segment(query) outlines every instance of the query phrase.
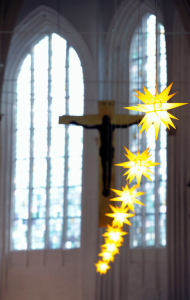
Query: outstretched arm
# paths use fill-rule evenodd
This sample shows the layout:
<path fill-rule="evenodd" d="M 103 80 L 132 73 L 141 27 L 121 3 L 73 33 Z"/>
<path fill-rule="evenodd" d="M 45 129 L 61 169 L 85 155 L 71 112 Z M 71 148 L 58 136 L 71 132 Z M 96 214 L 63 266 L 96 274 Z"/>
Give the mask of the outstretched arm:
<path fill-rule="evenodd" d="M 138 124 L 141 122 L 139 121 L 135 121 L 137 122 L 133 122 L 128 124 L 119 124 L 121 125 L 117 124 L 118 125 L 113 124 L 113 128 L 114 127 L 113 129 L 121 128 L 128 128 L 128 127 L 133 125 Z"/>
<path fill-rule="evenodd" d="M 100 124 L 101 126 L 102 121 L 99 115 L 92 115 L 76 116 L 68 115 L 64 115 L 59 117 L 59 124 L 70 124 L 83 126 L 84 128 L 91 129 L 98 129 L 97 127 L 98 125 L 96 124 Z"/>
<path fill-rule="evenodd" d="M 126 128 L 135 124 L 139 124 L 143 118 L 145 116 L 143 115 L 116 115 L 114 119 L 114 125 L 113 123 L 114 128 L 112 129 L 121 128 Z"/>
<path fill-rule="evenodd" d="M 82 126 L 83 128 L 90 129 L 98 129 L 99 127 L 99 125 L 91 125 L 93 126 L 81 124 L 75 121 L 71 121 L 70 124 Z"/>

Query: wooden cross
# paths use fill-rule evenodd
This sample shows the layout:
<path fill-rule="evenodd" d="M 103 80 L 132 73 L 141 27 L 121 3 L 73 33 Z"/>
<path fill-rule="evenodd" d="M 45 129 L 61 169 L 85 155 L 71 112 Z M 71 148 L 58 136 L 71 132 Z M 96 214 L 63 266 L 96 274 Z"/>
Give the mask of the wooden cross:
<path fill-rule="evenodd" d="M 104 215 L 107 213 L 112 212 L 109 206 L 110 202 L 109 199 L 116 197 L 110 189 L 111 188 L 115 188 L 114 153 L 115 140 L 114 136 L 114 132 L 116 128 L 126 128 L 134 124 L 139 123 L 143 116 L 135 115 L 115 115 L 115 110 L 114 101 L 98 101 L 99 115 L 68 116 L 64 115 L 59 117 L 59 124 L 71 124 L 80 125 L 87 129 L 97 129 L 99 132 L 99 150 L 100 148 L 99 157 L 99 227 L 105 227 L 112 222 L 112 219 Z"/>

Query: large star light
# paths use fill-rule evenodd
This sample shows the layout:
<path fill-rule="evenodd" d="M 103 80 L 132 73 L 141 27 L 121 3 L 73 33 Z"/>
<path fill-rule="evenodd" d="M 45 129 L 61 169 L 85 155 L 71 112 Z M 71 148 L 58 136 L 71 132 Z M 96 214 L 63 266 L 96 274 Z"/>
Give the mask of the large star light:
<path fill-rule="evenodd" d="M 141 112 L 146 113 L 146 114 L 139 124 L 139 125 L 143 124 L 142 125 L 139 135 L 140 134 L 145 130 L 146 133 L 149 128 L 154 122 L 155 133 L 156 139 L 157 139 L 161 122 L 165 124 L 168 129 L 170 129 L 169 125 L 171 125 L 174 129 L 175 127 L 171 119 L 172 118 L 178 120 L 178 119 L 166 111 L 189 103 L 166 103 L 169 99 L 173 97 L 176 93 L 169 95 L 169 93 L 173 83 L 171 83 L 168 87 L 163 90 L 159 95 L 158 91 L 154 97 L 144 86 L 143 86 L 145 94 L 142 93 L 136 90 L 135 90 L 138 95 L 134 95 L 144 103 L 145 104 L 137 104 L 137 106 L 128 107 L 124 107 L 125 109 L 137 111 Z"/>
<path fill-rule="evenodd" d="M 96 268 L 97 268 L 97 272 L 100 272 L 100 274 L 106 274 L 107 270 L 111 268 L 110 267 L 107 262 L 99 260 L 97 264 L 95 264 Z"/>
<path fill-rule="evenodd" d="M 152 162 L 153 161 L 149 159 L 151 155 L 149 152 L 149 148 L 147 148 L 144 152 L 140 154 L 139 150 L 137 154 L 138 155 L 136 155 L 132 153 L 125 147 L 124 147 L 127 153 L 127 154 L 124 155 L 130 160 L 128 162 L 120 163 L 121 164 L 116 164 L 117 166 L 121 166 L 125 168 L 129 168 L 129 170 L 123 175 L 127 175 L 128 173 L 127 180 L 129 179 L 129 183 L 131 183 L 131 182 L 135 177 L 136 176 L 138 188 L 140 185 L 140 184 L 142 176 L 143 175 L 151 181 L 149 174 L 150 173 L 155 174 L 147 168 L 154 166 L 161 164 L 160 163 Z"/>
<path fill-rule="evenodd" d="M 107 231 L 107 232 L 102 235 L 105 237 L 106 237 L 106 242 L 112 242 L 119 243 L 123 242 L 123 240 L 122 236 L 127 234 L 127 232 L 122 231 L 121 228 L 114 228 L 109 225 L 108 224 Z"/>
<path fill-rule="evenodd" d="M 129 217 L 133 217 L 135 215 L 133 214 L 128 213 L 126 212 L 130 209 L 128 208 L 129 207 L 125 208 L 121 206 L 120 208 L 118 207 L 113 207 L 111 204 L 110 207 L 112 209 L 113 213 L 111 213 L 105 214 L 108 216 L 114 218 L 113 223 L 112 221 L 113 226 L 123 227 L 123 223 L 127 224 L 131 226 L 131 224 L 128 219 Z"/>
<path fill-rule="evenodd" d="M 125 207 L 126 206 L 135 213 L 134 208 L 134 203 L 141 205 L 145 205 L 143 203 L 136 199 L 136 197 L 140 196 L 146 193 L 144 192 L 135 192 L 136 188 L 137 188 L 137 184 L 135 185 L 129 189 L 128 185 L 125 185 L 125 187 L 122 187 L 122 191 L 118 190 L 112 189 L 119 197 L 117 197 L 109 200 L 114 201 L 122 201 L 122 205 Z"/>

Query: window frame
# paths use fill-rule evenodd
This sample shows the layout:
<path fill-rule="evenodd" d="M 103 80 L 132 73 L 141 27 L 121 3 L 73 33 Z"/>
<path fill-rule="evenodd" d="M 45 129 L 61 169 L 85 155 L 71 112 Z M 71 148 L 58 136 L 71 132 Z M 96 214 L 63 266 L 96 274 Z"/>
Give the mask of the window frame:
<path fill-rule="evenodd" d="M 131 249 L 148 248 L 146 249 L 153 248 L 163 248 L 167 246 L 167 239 L 166 241 L 166 245 L 161 245 L 159 241 L 160 237 L 160 226 L 159 224 L 161 212 L 159 210 L 160 205 L 159 188 L 159 183 L 163 181 L 159 179 L 159 165 L 155 169 L 154 191 L 155 199 L 154 201 L 155 211 L 154 213 L 146 213 L 146 207 L 142 207 L 141 209 L 141 213 L 136 213 L 136 216 L 142 216 L 142 246 L 133 246 L 133 229 L 134 231 L 133 225 L 130 229 L 130 236 L 129 243 Z M 151 246 L 147 246 L 145 242 L 146 227 L 145 224 L 145 217 L 148 215 L 154 215 L 155 221 L 154 220 L 155 232 L 155 243 Z M 138 34 L 138 25 L 134 31 L 130 42 L 129 53 L 129 70 L 131 69 L 132 53 L 134 47 L 135 39 L 135 34 Z M 158 92 L 162 92 L 159 90 L 161 85 L 160 82 L 160 54 L 161 56 L 160 49 L 160 39 L 157 35 L 157 42 L 158 52 L 157 56 L 158 60 Z M 160 161 L 159 153 L 162 148 L 160 147 L 161 127 L 160 132 L 157 139 L 155 143 L 155 161 L 158 162 Z M 148 147 L 147 143 L 144 139 L 146 138 L 146 134 L 144 132 L 140 135 L 142 140 L 141 143 L 142 152 Z M 141 16 L 141 23 L 143 29 L 144 24 L 148 19 L 151 15 L 155 15 L 148 12 Z M 141 85 L 138 90 L 141 90 L 142 86 L 147 80 L 147 74 L 142 68 L 142 81 Z M 142 66 L 144 61 L 148 58 L 147 54 L 143 52 L 148 45 L 144 45 L 142 51 Z M 146 192 L 144 185 L 149 182 L 143 178 L 142 179 L 143 186 L 139 188 L 144 192 Z M 166 166 L 167 164 L 167 135 L 166 137 Z M 139 200 L 146 204 L 146 201 L 144 201 L 146 194 Z M 165 181 L 166 183 L 166 199 L 167 197 L 167 177 Z M 130 98 L 131 91 L 130 88 L 130 83 L 129 85 L 129 100 Z M 166 211 L 165 215 L 167 219 L 167 203 L 166 206 Z M 166 56 L 166 72 L 167 70 L 167 54 Z M 160 25 L 162 25 L 160 21 L 158 24 L 158 31 Z M 128 105 L 134 105 L 135 103 L 133 101 Z M 131 79 L 131 77 L 129 74 L 129 83 Z M 139 56 L 137 59 L 139 65 Z M 137 76 L 139 70 L 136 70 Z M 165 234 L 167 230 L 165 227 Z M 138 86 L 138 82 L 135 82 Z M 167 80 L 166 81 L 166 87 L 167 85 Z M 167 73 L 165 77 L 167 78 Z"/>
<path fill-rule="evenodd" d="M 51 90 L 51 84 L 52 80 L 51 76 L 52 64 L 52 38 L 54 33 L 49 33 L 49 35 L 45 35 L 35 44 L 30 46 L 30 53 L 27 54 L 31 56 L 31 66 L 30 73 L 31 77 L 30 88 L 30 114 L 31 118 L 30 127 L 30 154 L 29 158 L 30 164 L 29 171 L 30 169 L 29 181 L 29 185 L 27 189 L 29 192 L 28 206 L 27 245 L 27 250 L 52 249 L 55 248 L 50 248 L 50 237 L 49 233 L 50 227 L 50 217 L 49 213 L 50 205 L 50 179 L 51 159 L 50 152 L 51 130 L 51 113 L 50 108 L 52 103 Z M 47 90 L 48 96 L 47 103 L 48 101 L 48 113 L 47 136 L 47 151 L 46 164 L 47 168 L 46 179 L 46 205 L 44 239 L 44 248 L 32 248 L 32 223 L 33 219 L 31 210 L 33 197 L 32 197 L 34 189 L 33 184 L 33 180 L 31 181 L 33 177 L 34 158 L 34 147 L 33 149 L 34 142 L 33 131 L 35 130 L 34 121 L 34 107 L 35 103 L 34 90 L 34 74 L 35 70 L 34 61 L 34 50 L 36 45 L 46 37 L 47 37 L 48 41 L 48 46 L 47 50 L 48 56 L 48 83 L 47 81 L 48 86 Z M 67 205 L 68 207 L 68 175 L 69 171 L 68 167 L 69 157 L 69 125 L 65 125 L 65 134 L 64 175 L 64 179 L 63 190 L 64 188 L 63 215 L 62 238 L 61 247 L 55 249 L 69 249 L 66 246 L 66 242 L 68 222 L 69 219 Z M 65 114 L 69 116 L 69 101 L 70 97 L 69 92 L 69 50 L 74 48 L 65 40 L 66 44 L 65 67 L 65 82 L 66 90 L 64 99 L 65 103 Z M 13 215 L 11 219 L 12 223 L 11 226 L 11 237 L 12 235 L 13 228 L 13 223 L 15 219 L 13 210 L 12 213 Z M 13 239 L 11 239 L 11 247 L 12 249 L 20 251 L 20 249 L 13 249 Z M 16 172 L 15 164 L 17 160 L 15 155 L 15 163 L 13 164 L 14 172 Z M 14 186 L 14 191 L 18 190 Z M 77 215 L 73 217 L 77 220 Z M 84 80 L 83 82 L 83 88 L 84 86 Z M 82 104 L 84 105 L 84 99 Z M 36 220 L 41 220 L 37 218 Z"/>
<path fill-rule="evenodd" d="M 14 134 L 16 126 L 15 121 L 16 89 L 17 79 L 22 62 L 24 58 L 30 50 L 30 48 L 43 38 L 48 33 L 54 33 L 58 34 L 66 40 L 76 51 L 83 67 L 83 72 L 84 80 L 95 81 L 96 75 L 94 69 L 94 63 L 86 43 L 80 35 L 68 21 L 51 8 L 41 5 L 24 18 L 16 28 L 12 37 L 5 69 L 2 96 L 2 111 L 6 116 L 5 122 L 1 125 L 1 139 L 3 146 L 1 154 L 2 167 L 5 171 L 4 175 L 1 180 L 1 195 L 6 207 L 5 224 L 4 230 L 6 230 L 5 240 L 6 242 L 6 251 L 12 251 L 11 246 L 11 237 L 12 203 L 14 187 L 13 180 L 14 175 L 12 166 L 15 158 L 15 134 Z M 89 88 L 88 83 L 84 85 L 84 99 L 96 98 L 98 90 L 96 85 L 93 87 Z M 91 110 L 90 103 L 89 104 L 84 101 L 84 113 Z M 60 19 L 60 26 L 57 25 L 58 15 Z M 83 161 L 83 169 L 86 169 L 85 164 Z M 82 202 L 82 208 L 84 205 Z M 82 189 L 84 194 L 84 189 Z"/>

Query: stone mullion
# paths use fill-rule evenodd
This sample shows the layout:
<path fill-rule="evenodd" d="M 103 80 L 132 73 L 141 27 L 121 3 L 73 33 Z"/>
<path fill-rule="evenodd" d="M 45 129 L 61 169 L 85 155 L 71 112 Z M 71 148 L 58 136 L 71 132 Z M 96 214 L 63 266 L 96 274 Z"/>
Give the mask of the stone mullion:
<path fill-rule="evenodd" d="M 51 159 L 50 155 L 51 135 L 51 109 L 50 111 L 52 101 L 51 94 L 51 89 L 52 79 L 51 75 L 52 67 L 52 34 L 49 34 L 48 47 L 48 110 L 47 115 L 48 113 L 47 136 L 47 176 L 46 195 L 46 221 L 45 240 L 45 249 L 48 249 L 49 247 L 49 214 L 50 194 L 50 173 L 51 167 L 50 163 Z"/>
<path fill-rule="evenodd" d="M 69 125 L 65 125 L 65 163 L 64 182 L 64 192 L 63 217 L 63 233 L 62 240 L 63 250 L 65 247 L 66 238 L 67 220 L 67 194 L 68 187 L 67 189 L 68 181 L 68 144 L 69 132 L 68 134 Z M 70 47 L 67 42 L 66 55 L 66 66 L 65 70 L 66 74 L 65 79 L 66 92 L 65 103 L 66 111 L 66 115 L 69 115 L 69 49 Z"/>
<path fill-rule="evenodd" d="M 30 157 L 29 184 L 29 196 L 28 215 L 28 228 L 27 245 L 27 249 L 30 250 L 31 248 L 31 228 L 32 224 L 31 207 L 32 202 L 33 184 L 33 159 L 34 161 L 33 154 L 33 150 L 34 140 L 33 142 L 34 126 L 33 120 L 34 116 L 34 52 L 32 48 L 31 53 L 31 114 L 30 133 Z"/>

